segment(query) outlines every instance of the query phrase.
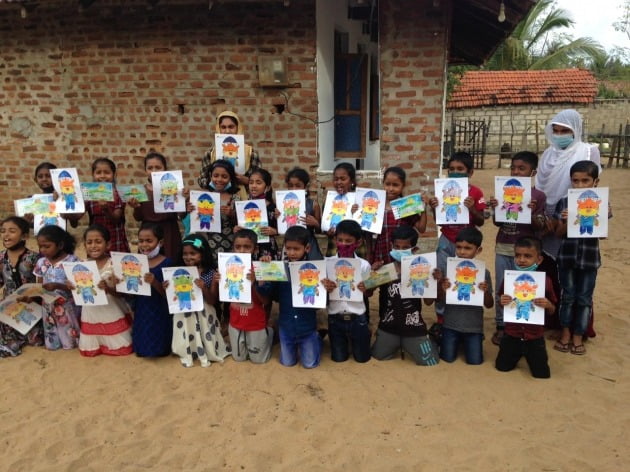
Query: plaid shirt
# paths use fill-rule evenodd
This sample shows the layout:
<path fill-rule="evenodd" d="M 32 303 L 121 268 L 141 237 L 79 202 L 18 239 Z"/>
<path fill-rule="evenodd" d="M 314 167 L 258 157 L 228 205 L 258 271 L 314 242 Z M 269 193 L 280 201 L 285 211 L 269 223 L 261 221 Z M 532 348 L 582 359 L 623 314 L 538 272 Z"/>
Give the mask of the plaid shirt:
<path fill-rule="evenodd" d="M 561 242 L 557 257 L 557 261 L 559 269 L 572 269 L 597 270 L 601 265 L 601 260 L 599 248 L 599 238 L 569 238 L 565 236 Z M 557 203 L 554 215 L 555 219 L 560 220 L 562 212 L 568 208 L 568 198 L 564 197 Z"/>
<path fill-rule="evenodd" d="M 126 237 L 125 226 L 125 204 L 120 198 L 116 190 L 114 190 L 114 202 L 107 202 L 105 211 L 97 202 L 89 201 L 85 202 L 90 224 L 99 224 L 107 228 L 110 233 L 110 251 L 126 252 L 130 252 L 129 244 Z M 122 209 L 122 217 L 118 222 L 114 222 L 110 216 L 117 209 Z"/>
<path fill-rule="evenodd" d="M 391 256 L 388 254 L 392 248 L 392 233 L 398 226 L 407 225 L 412 227 L 419 221 L 420 217 L 419 215 L 412 215 L 396 221 L 392 209 L 385 210 L 383 221 L 382 233 L 374 238 L 372 246 L 372 253 L 370 259 L 369 258 L 371 264 L 377 261 L 381 261 L 385 264 L 392 262 Z"/>

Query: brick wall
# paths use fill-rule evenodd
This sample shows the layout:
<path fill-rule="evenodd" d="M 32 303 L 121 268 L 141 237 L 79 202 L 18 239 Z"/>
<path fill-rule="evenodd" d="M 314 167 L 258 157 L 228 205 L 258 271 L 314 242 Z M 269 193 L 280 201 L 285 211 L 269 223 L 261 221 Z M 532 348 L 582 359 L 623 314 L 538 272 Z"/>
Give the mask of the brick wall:
<path fill-rule="evenodd" d="M 306 167 L 316 165 L 316 132 L 314 124 L 285 114 L 276 114 L 273 105 L 285 103 L 277 90 L 258 88 L 257 59 L 260 54 L 276 54 L 288 57 L 290 88 L 286 89 L 291 111 L 316 119 L 315 47 L 314 2 L 310 0 L 293 0 L 287 9 L 281 2 L 249 5 L 217 4 L 209 13 L 207 2 L 163 1 L 150 11 L 146 1 L 102 1 L 79 13 L 75 2 L 39 2 L 39 7 L 22 20 L 17 9 L 2 5 L 0 12 L 0 156 L 0 187 L 7 192 L 0 202 L 0 213 L 12 212 L 12 200 L 37 191 L 31 175 L 36 164 L 44 160 L 78 168 L 82 179 L 91 180 L 90 164 L 97 156 L 110 156 L 119 166 L 119 182 L 143 181 L 142 158 L 151 148 L 165 153 L 172 168 L 182 169 L 189 185 L 196 185 L 200 157 L 213 140 L 214 116 L 224 109 L 234 109 L 246 124 L 246 141 L 255 145 L 267 167 L 281 175 L 297 162 Z"/>
<path fill-rule="evenodd" d="M 588 105 L 570 104 L 555 104 L 512 106 L 485 107 L 447 110 L 446 123 L 447 129 L 453 117 L 457 120 L 475 119 L 490 122 L 490 128 L 487 143 L 487 151 L 491 154 L 498 153 L 503 143 L 511 143 L 513 151 L 530 150 L 541 153 L 548 145 L 544 132 L 545 126 L 552 117 L 563 109 L 570 108 L 576 109 L 584 118 L 586 135 L 600 133 L 603 125 L 606 133 L 618 133 L 620 123 L 624 125 L 630 121 L 630 99 L 619 99 L 617 100 L 597 100 L 592 104 Z"/>
<path fill-rule="evenodd" d="M 381 161 L 384 165 L 399 165 L 407 170 L 409 191 L 417 191 L 421 188 L 430 188 L 432 179 L 436 177 L 439 169 L 445 60 L 447 11 L 445 2 L 439 2 L 435 8 L 432 1 L 406 1 L 380 0 L 379 5 L 380 38 L 381 106 Z"/>

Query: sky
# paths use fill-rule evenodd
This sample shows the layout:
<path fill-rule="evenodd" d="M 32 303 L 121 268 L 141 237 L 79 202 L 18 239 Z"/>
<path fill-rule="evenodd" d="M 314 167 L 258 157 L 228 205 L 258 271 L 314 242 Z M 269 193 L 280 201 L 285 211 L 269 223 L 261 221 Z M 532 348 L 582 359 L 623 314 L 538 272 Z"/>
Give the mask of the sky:
<path fill-rule="evenodd" d="M 614 46 L 630 48 L 630 41 L 626 35 L 615 30 L 612 24 L 621 17 L 621 6 L 625 0 L 556 0 L 558 7 L 569 12 L 575 23 L 573 27 L 567 31 L 575 38 L 582 37 L 590 37 L 599 42 L 609 53 Z"/>

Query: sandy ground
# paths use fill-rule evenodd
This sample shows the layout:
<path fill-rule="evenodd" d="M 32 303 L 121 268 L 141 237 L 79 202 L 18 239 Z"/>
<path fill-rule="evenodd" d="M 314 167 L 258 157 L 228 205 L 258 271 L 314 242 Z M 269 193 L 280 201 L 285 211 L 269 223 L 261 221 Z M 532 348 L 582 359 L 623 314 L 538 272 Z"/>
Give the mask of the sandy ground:
<path fill-rule="evenodd" d="M 205 369 L 181 367 L 176 358 L 149 360 L 134 357 L 84 359 L 75 351 L 48 352 L 42 348 L 28 348 L 17 358 L 0 360 L 3 380 L 0 390 L 1 470 L 322 470 L 578 470 L 625 470 L 628 450 L 626 433 L 630 427 L 630 371 L 627 367 L 630 333 L 624 302 L 628 303 L 623 280 L 629 274 L 630 244 L 623 224 L 630 215 L 629 170 L 617 169 L 605 171 L 601 185 L 611 187 L 614 213 L 609 240 L 602 241 L 603 264 L 596 288 L 596 338 L 587 342 L 588 355 L 581 357 L 555 352 L 548 341 L 552 379 L 533 380 L 523 360 L 517 371 L 499 374 L 492 366 L 498 349 L 488 341 L 493 330 L 493 310 L 486 311 L 485 364 L 468 367 L 463 360 L 434 367 L 417 367 L 409 360 L 332 363 L 327 343 L 319 369 L 285 368 L 278 363 L 277 345 L 271 362 L 260 366 L 228 360 Z M 472 180 L 490 196 L 495 169 L 477 171 Z M 486 224 L 484 260 L 492 268 L 495 227 Z M 428 325 L 435 319 L 433 311 L 424 311 Z"/>

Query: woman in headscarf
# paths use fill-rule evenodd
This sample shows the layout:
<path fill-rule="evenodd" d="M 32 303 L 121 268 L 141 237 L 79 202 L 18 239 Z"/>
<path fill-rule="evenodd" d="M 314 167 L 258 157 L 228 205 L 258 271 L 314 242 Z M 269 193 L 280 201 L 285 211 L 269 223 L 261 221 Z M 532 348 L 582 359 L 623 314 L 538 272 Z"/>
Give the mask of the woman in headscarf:
<path fill-rule="evenodd" d="M 550 145 L 544 152 L 540 161 L 535 178 L 535 187 L 546 194 L 546 215 L 550 216 L 554 214 L 556 206 L 559 200 L 567 195 L 571 182 L 569 170 L 574 163 L 583 160 L 590 160 L 596 163 L 601 169 L 599 149 L 594 145 L 582 142 L 582 119 L 579 113 L 572 109 L 566 109 L 554 116 L 545 128 L 545 133 Z M 551 233 L 543 238 L 543 247 L 546 252 L 555 259 L 560 245 L 560 239 Z"/>
<path fill-rule="evenodd" d="M 215 132 L 222 134 L 244 134 L 241 122 L 237 114 L 231 111 L 224 111 L 218 115 L 216 123 Z M 245 198 L 248 186 L 250 173 L 256 168 L 262 167 L 258 154 L 251 145 L 245 144 L 245 166 L 246 170 L 245 174 L 237 174 L 237 178 L 239 185 L 244 192 Z M 210 183 L 209 170 L 213 162 L 217 159 L 214 141 L 202 158 L 202 166 L 198 182 L 201 188 L 208 189 Z"/>
<path fill-rule="evenodd" d="M 558 201 L 569 194 L 567 189 L 571 188 L 570 168 L 576 162 L 584 160 L 590 160 L 594 162 L 601 168 L 599 149 L 594 145 L 582 142 L 583 121 L 580 115 L 576 110 L 566 109 L 554 116 L 545 128 L 545 133 L 550 145 L 544 152 L 540 161 L 535 178 L 535 187 L 546 194 L 546 203 L 545 214 L 549 217 L 554 215 Z M 555 262 L 561 241 L 551 229 L 543 237 L 543 249 Z M 595 333 L 593 325 L 594 316 L 591 312 L 587 333 L 587 337 L 594 337 Z M 552 317 L 545 327 L 550 328 L 559 328 L 558 317 Z"/>

